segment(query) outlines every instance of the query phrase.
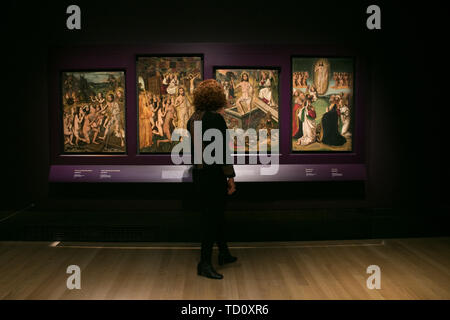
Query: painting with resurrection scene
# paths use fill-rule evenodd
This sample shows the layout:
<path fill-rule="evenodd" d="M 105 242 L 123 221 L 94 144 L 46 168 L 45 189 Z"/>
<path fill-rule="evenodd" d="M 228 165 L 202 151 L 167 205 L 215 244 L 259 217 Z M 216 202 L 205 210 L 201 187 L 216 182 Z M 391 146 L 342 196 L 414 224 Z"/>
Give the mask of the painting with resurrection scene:
<path fill-rule="evenodd" d="M 261 142 L 259 135 L 259 130 L 264 128 L 267 132 L 267 151 L 278 150 L 279 140 L 278 132 L 279 124 L 279 69 L 273 68 L 227 68 L 217 67 L 215 70 L 215 79 L 223 85 L 228 104 L 225 110 L 225 118 L 228 128 L 233 129 L 242 129 L 246 137 L 250 129 L 256 130 L 256 136 L 248 135 L 248 139 L 240 145 L 236 142 L 234 146 L 235 153 L 255 153 L 259 151 L 258 146 Z M 277 130 L 272 132 L 272 128 Z"/>

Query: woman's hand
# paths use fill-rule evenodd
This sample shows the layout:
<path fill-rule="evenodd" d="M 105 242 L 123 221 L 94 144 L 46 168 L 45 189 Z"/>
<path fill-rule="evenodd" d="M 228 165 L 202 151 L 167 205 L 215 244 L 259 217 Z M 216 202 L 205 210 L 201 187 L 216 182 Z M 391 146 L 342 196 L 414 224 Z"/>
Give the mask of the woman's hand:
<path fill-rule="evenodd" d="M 227 192 L 229 196 L 230 195 L 233 194 L 236 190 L 235 181 L 234 183 L 234 178 L 229 178 L 227 182 L 228 186 Z"/>

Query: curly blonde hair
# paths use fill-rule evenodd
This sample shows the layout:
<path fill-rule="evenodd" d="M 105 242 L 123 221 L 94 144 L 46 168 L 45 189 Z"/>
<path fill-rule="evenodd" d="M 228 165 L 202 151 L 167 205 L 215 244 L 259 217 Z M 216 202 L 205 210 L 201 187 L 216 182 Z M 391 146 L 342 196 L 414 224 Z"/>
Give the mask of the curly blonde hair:
<path fill-rule="evenodd" d="M 212 79 L 208 79 L 201 82 L 198 87 L 194 91 L 194 96 L 193 103 L 196 110 L 207 111 L 214 111 L 226 106 L 226 99 L 223 87 L 216 80 Z"/>

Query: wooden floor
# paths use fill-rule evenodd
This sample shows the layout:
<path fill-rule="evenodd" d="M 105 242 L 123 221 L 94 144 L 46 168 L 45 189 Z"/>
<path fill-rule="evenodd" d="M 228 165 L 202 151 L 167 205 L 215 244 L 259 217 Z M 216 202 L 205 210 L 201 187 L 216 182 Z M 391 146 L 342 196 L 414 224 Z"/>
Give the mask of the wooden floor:
<path fill-rule="evenodd" d="M 301 242 L 279 243 L 231 243 L 231 250 L 239 259 L 236 264 L 217 268 L 224 276 L 224 280 L 212 280 L 197 276 L 195 270 L 200 248 L 186 244 L 161 244 L 143 243 L 133 244 L 14 242 L 0 242 L 0 299 L 306 299 L 450 299 L 450 238 L 422 238 L 418 239 L 398 239 L 355 241 Z M 68 290 L 66 286 L 67 277 L 66 268 L 73 264 L 81 267 L 81 290 Z M 369 290 L 366 286 L 367 275 L 366 270 L 369 265 L 378 265 L 381 270 L 381 289 Z"/>

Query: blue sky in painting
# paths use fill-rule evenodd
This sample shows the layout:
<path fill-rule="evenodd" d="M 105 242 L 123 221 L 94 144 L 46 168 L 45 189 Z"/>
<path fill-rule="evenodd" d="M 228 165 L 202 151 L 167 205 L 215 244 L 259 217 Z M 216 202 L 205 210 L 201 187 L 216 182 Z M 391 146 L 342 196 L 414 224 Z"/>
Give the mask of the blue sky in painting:
<path fill-rule="evenodd" d="M 118 78 L 124 72 L 114 72 L 108 71 L 106 72 L 74 72 L 72 73 L 75 77 L 79 79 L 80 75 L 84 75 L 84 77 L 89 81 L 87 82 L 100 83 L 107 82 L 107 80 L 110 74 L 114 75 L 114 77 Z M 68 74 L 72 74 L 69 71 Z"/>

